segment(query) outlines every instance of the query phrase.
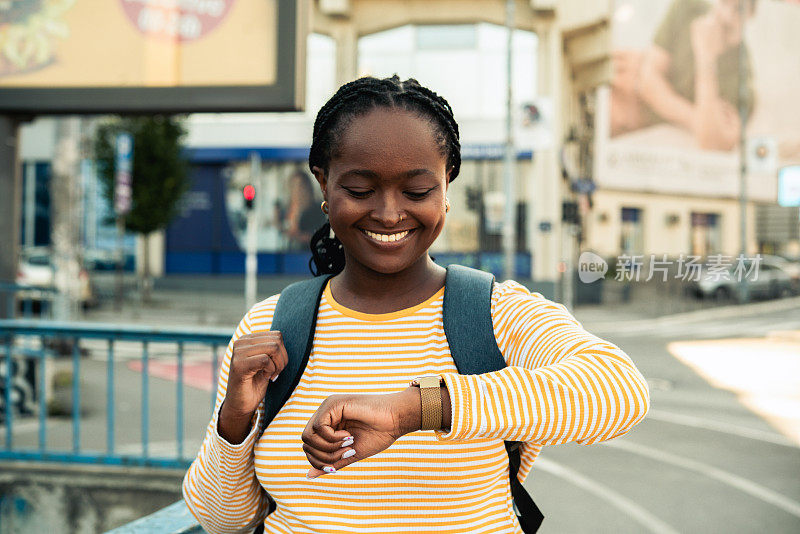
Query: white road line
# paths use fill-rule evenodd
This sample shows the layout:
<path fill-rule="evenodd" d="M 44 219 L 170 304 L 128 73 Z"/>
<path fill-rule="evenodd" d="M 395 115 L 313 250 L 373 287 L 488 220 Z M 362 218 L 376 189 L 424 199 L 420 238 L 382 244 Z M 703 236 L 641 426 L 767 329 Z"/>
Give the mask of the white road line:
<path fill-rule="evenodd" d="M 621 325 L 615 328 L 597 329 L 587 328 L 588 331 L 597 335 L 627 337 L 639 337 L 643 334 L 665 338 L 686 338 L 700 336 L 705 338 L 724 337 L 762 337 L 774 330 L 795 330 L 800 329 L 800 321 L 792 320 L 777 323 L 768 319 L 749 321 L 743 324 L 735 322 L 729 323 L 710 322 L 697 324 L 669 324 L 665 325 L 654 322 L 648 326 L 639 325 L 631 327 L 627 325 Z"/>
<path fill-rule="evenodd" d="M 618 493 L 608 486 L 593 480 L 560 464 L 539 456 L 535 461 L 535 469 L 544 471 L 583 489 L 605 501 L 626 514 L 650 532 L 660 534 L 677 534 L 678 531 L 637 504 L 626 497 Z"/>
<path fill-rule="evenodd" d="M 729 423 L 693 416 L 655 409 L 650 409 L 646 418 L 679 425 L 686 426 L 719 432 L 789 447 L 800 448 L 799 446 L 780 434 L 763 431 Z"/>
<path fill-rule="evenodd" d="M 669 326 L 698 321 L 739 318 L 740 319 L 759 314 L 789 310 L 800 307 L 800 296 L 776 300 L 772 300 L 750 304 L 713 307 L 687 312 L 683 312 L 650 319 L 642 319 L 626 321 L 623 326 L 618 322 L 597 322 L 593 324 L 589 322 L 583 325 L 591 332 L 598 331 L 609 332 L 639 330 L 646 330 L 655 326 Z"/>
<path fill-rule="evenodd" d="M 749 480 L 699 461 L 689 459 L 667 452 L 631 442 L 631 441 L 619 439 L 602 443 L 606 446 L 623 450 L 692 471 L 726 484 L 765 502 L 773 505 L 796 517 L 800 517 L 800 503 Z"/>

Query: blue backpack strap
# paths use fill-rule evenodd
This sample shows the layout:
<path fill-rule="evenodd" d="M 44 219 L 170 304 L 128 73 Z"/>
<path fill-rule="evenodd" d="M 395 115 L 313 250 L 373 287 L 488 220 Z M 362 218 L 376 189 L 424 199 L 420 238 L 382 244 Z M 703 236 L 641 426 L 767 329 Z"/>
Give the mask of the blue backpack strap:
<path fill-rule="evenodd" d="M 490 273 L 459 265 L 449 265 L 447 269 L 443 307 L 443 321 L 446 338 L 458 370 L 460 374 L 481 374 L 506 368 L 506 362 L 496 343 L 491 316 L 491 298 L 494 276 Z"/>
<path fill-rule="evenodd" d="M 299 382 L 307 363 L 313 342 L 320 298 L 331 275 L 316 277 L 289 285 L 280 294 L 273 316 L 271 330 L 281 332 L 282 338 L 288 357 L 288 363 L 275 382 L 269 385 L 265 397 L 265 406 L 264 419 L 261 428 L 266 428 L 289 398 Z"/>
<path fill-rule="evenodd" d="M 490 273 L 458 265 L 449 265 L 447 269 L 443 307 L 443 324 L 450 351 L 460 374 L 481 374 L 500 370 L 507 366 L 505 359 L 498 347 L 494 333 L 491 311 L 494 276 Z M 528 534 L 536 532 L 545 518 L 517 477 L 520 466 L 519 442 L 506 441 L 505 445 L 509 458 L 509 473 L 512 496 L 517 509 L 521 513 L 518 517 L 523 533 Z"/>

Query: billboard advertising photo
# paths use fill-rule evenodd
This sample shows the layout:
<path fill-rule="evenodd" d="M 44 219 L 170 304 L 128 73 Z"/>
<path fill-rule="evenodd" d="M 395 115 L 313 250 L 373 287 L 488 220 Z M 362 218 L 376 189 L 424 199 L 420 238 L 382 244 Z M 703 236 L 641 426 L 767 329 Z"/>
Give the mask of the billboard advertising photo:
<path fill-rule="evenodd" d="M 800 56 L 796 52 L 800 47 L 800 2 L 790 0 L 617 0 L 612 25 L 614 74 L 609 96 L 606 132 L 601 136 L 597 180 L 602 187 L 726 197 L 738 196 L 740 136 L 743 121 L 747 140 L 759 139 L 757 155 L 748 157 L 748 194 L 753 200 L 776 201 L 777 167 L 800 162 L 800 100 Z"/>
<path fill-rule="evenodd" d="M 5 0 L 0 3 L 0 110 L 13 112 L 182 111 L 217 111 L 298 109 L 302 101 L 306 27 L 303 0 Z"/>

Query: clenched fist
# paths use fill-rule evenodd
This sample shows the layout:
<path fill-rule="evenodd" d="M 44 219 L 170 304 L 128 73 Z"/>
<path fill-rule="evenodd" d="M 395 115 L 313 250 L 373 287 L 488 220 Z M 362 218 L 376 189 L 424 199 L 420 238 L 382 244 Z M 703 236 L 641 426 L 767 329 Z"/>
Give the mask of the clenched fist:
<path fill-rule="evenodd" d="M 269 383 L 275 380 L 288 363 L 288 357 L 279 331 L 267 331 L 243 335 L 234 342 L 230 366 L 225 399 L 220 412 L 218 423 L 218 434 L 231 443 L 241 443 L 249 432 L 253 414 L 264 397 Z"/>

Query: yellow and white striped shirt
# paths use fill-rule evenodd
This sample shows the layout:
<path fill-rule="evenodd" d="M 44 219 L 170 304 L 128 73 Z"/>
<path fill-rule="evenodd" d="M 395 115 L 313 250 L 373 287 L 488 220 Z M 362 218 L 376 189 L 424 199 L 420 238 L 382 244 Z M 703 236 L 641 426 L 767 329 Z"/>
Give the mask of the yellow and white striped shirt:
<path fill-rule="evenodd" d="M 209 533 L 246 531 L 263 519 L 266 533 L 522 533 L 513 509 L 508 478 L 508 459 L 503 440 L 524 441 L 518 478 L 524 481 L 543 445 L 575 441 L 588 444 L 622 435 L 645 416 L 650 400 L 645 380 L 623 350 L 586 332 L 565 308 L 510 280 L 493 287 L 492 314 L 495 337 L 509 367 L 482 375 L 458 375 L 442 326 L 443 289 L 418 306 L 387 314 L 365 314 L 343 307 L 332 298 L 329 286 L 322 295 L 312 353 L 297 388 L 260 438 L 258 434 L 263 407 L 258 409 L 251 432 L 241 444 L 232 445 L 218 435 L 216 417 L 225 394 L 233 341 L 243 334 L 269 329 L 278 296 L 273 296 L 254 306 L 240 322 L 221 365 L 215 413 L 200 451 L 184 479 L 183 493 L 190 510 Z M 309 464 L 302 449 L 301 432 L 324 398 L 339 393 L 390 393 L 404 389 L 412 378 L 426 374 L 443 374 L 453 407 L 449 433 L 417 431 L 404 436 L 383 452 L 357 462 L 332 475 L 306 479 Z M 264 520 L 268 499 L 263 489 L 276 501 L 277 509 Z"/>

